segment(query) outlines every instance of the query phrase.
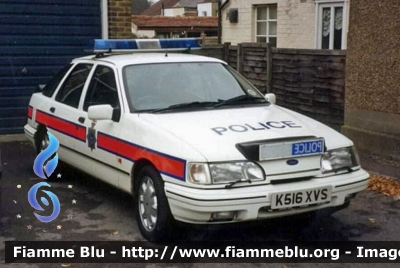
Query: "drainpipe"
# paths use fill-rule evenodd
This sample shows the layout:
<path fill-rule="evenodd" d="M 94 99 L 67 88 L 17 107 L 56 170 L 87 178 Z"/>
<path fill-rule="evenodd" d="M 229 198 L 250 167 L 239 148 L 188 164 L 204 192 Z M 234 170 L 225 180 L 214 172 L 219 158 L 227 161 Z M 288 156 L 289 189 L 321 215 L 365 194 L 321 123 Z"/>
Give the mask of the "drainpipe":
<path fill-rule="evenodd" d="M 221 44 L 222 40 L 221 41 L 222 37 L 222 26 L 221 9 L 221 0 L 218 0 L 218 44 Z"/>
<path fill-rule="evenodd" d="M 222 9 L 231 1 L 229 0 L 225 0 L 225 1 L 222 5 L 221 2 L 223 0 L 218 0 L 218 44 L 221 44 L 222 42 Z"/>

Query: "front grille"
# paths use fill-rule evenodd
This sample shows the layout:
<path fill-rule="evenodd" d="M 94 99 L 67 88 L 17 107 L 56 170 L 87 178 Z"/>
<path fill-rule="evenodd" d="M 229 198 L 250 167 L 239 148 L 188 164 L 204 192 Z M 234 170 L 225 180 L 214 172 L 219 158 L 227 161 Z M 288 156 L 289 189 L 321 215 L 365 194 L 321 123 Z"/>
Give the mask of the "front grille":
<path fill-rule="evenodd" d="M 309 208 L 322 206 L 331 202 L 323 202 L 321 203 L 314 204 L 308 205 L 296 206 L 287 208 L 277 209 L 271 209 L 271 207 L 270 206 L 262 207 L 260 208 L 260 212 L 265 212 L 269 213 L 276 212 L 280 212 L 299 209 L 305 208 Z"/>
<path fill-rule="evenodd" d="M 304 177 L 302 178 L 285 179 L 273 180 L 272 180 L 269 182 L 273 185 L 284 184 L 297 182 L 306 181 L 311 179 L 314 177 Z"/>

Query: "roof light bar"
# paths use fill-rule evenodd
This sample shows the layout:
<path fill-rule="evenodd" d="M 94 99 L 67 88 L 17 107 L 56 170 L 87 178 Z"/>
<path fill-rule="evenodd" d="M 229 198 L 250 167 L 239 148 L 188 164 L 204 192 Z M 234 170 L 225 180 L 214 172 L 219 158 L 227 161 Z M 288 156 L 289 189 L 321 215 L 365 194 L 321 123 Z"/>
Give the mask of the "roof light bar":
<path fill-rule="evenodd" d="M 195 38 L 184 38 L 180 39 L 107 39 L 96 39 L 94 42 L 94 52 L 122 52 L 157 51 L 174 50 L 178 51 L 194 49 L 199 49 L 201 48 L 198 42 Z"/>

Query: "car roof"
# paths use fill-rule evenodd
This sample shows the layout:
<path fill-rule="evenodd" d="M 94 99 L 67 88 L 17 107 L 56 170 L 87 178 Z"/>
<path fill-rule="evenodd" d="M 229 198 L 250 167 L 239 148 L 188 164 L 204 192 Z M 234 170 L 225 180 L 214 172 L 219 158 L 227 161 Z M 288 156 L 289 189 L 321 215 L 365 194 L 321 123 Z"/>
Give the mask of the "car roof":
<path fill-rule="evenodd" d="M 122 67 L 128 65 L 140 64 L 157 63 L 163 63 L 186 62 L 204 62 L 225 63 L 218 59 L 214 58 L 196 55 L 190 54 L 170 53 L 166 54 L 164 51 L 163 53 L 143 53 L 121 54 L 109 54 L 102 57 L 96 57 L 95 55 L 87 56 L 79 58 L 73 60 L 73 62 L 91 60 L 97 62 L 105 62 L 113 64 L 118 67 Z"/>

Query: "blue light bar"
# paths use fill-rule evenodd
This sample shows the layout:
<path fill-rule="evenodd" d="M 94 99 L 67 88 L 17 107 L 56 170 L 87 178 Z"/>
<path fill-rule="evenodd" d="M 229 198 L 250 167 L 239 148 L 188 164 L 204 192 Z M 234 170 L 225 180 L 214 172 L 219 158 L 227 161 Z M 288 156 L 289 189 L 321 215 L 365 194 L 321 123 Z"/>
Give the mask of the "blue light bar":
<path fill-rule="evenodd" d="M 183 38 L 181 39 L 107 39 L 96 39 L 94 42 L 94 52 L 114 52 L 145 51 L 154 51 L 177 50 L 199 49 L 201 48 L 198 42 L 195 38 Z"/>
<path fill-rule="evenodd" d="M 105 50 L 107 51 L 111 49 L 112 50 L 118 50 L 125 49 L 123 50 L 130 49 L 138 49 L 137 44 L 135 40 L 110 40 L 96 39 L 94 45 L 94 49 L 95 51 L 100 50 Z"/>

